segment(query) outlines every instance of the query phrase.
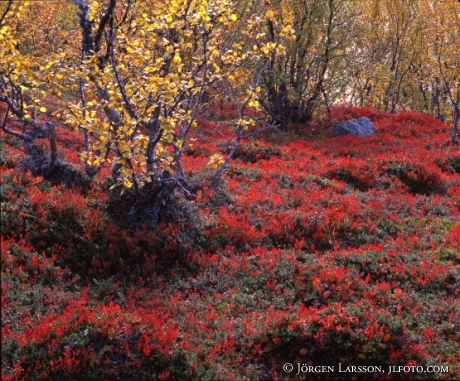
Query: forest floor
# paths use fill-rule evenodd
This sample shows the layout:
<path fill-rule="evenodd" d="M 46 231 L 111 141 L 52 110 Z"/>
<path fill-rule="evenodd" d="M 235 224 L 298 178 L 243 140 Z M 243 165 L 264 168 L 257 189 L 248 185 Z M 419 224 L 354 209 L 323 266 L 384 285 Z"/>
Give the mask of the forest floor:
<path fill-rule="evenodd" d="M 405 112 L 394 115 L 366 108 L 343 108 L 334 110 L 337 121 L 367 115 L 376 126 L 377 134 L 361 138 L 331 136 L 319 123 L 302 136 L 268 133 L 243 143 L 218 189 L 211 192 L 201 191 L 189 200 L 174 194 L 154 227 L 147 211 L 127 220 L 129 199 L 110 190 L 109 169 L 103 170 L 87 189 L 56 185 L 18 169 L 24 151 L 18 140 L 1 134 L 1 164 L 2 274 L 2 380 L 278 380 L 361 379 L 365 380 L 460 379 L 460 148 L 449 143 L 450 126 L 427 116 Z M 209 173 L 209 155 L 228 152 L 228 136 L 224 118 L 201 122 L 203 134 L 186 153 L 185 170 L 197 179 Z M 58 142 L 62 157 L 76 172 L 82 168 L 77 154 L 83 142 L 74 132 L 58 127 Z"/>

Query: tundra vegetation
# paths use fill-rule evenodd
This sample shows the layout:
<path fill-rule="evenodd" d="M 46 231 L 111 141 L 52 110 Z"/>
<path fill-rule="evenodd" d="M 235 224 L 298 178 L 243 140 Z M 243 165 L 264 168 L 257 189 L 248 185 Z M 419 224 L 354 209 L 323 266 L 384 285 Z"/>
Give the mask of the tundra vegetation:
<path fill-rule="evenodd" d="M 458 379 L 460 375 L 460 155 L 457 136 L 460 119 L 460 4 L 452 0 L 277 0 L 265 1 L 243 0 L 99 0 L 12 1 L 0 1 L 0 68 L 2 307 L 2 380 L 242 380 L 345 379 Z M 341 121 L 364 116 L 373 121 L 378 134 L 362 137 L 332 135 L 331 127 Z M 438 367 L 439 373 L 391 371 L 404 366 Z M 297 374 L 297 364 L 306 364 L 306 369 L 327 369 L 335 372 Z M 381 369 L 386 372 L 340 374 L 341 369 Z M 286 362 L 295 365 L 292 374 L 282 369 Z"/>

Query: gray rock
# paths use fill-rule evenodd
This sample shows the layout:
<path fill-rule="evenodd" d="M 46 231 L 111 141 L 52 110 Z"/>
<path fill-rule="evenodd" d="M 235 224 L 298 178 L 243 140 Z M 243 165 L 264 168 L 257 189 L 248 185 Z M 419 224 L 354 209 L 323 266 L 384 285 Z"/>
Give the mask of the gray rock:
<path fill-rule="evenodd" d="M 348 120 L 337 124 L 332 127 L 332 131 L 337 135 L 354 135 L 359 136 L 372 135 L 376 133 L 376 130 L 372 122 L 369 118 L 365 117 L 360 117 L 360 118 Z"/>

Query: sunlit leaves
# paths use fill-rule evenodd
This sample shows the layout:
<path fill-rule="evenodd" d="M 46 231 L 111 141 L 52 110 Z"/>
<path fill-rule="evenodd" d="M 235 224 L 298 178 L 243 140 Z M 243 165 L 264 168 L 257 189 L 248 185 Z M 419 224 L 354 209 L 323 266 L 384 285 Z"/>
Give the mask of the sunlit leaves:
<path fill-rule="evenodd" d="M 191 3 L 176 1 L 170 3 L 148 2 L 136 3 L 136 7 L 130 9 L 130 24 L 121 24 L 117 29 L 115 38 L 108 41 L 102 41 L 101 54 L 86 57 L 78 70 L 69 75 L 76 85 L 80 79 L 84 79 L 86 91 L 91 89 L 93 95 L 80 110 L 74 105 L 69 105 L 68 120 L 80 126 L 94 138 L 89 154 L 93 163 L 97 161 L 97 152 L 107 152 L 107 147 L 118 154 L 115 163 L 121 166 L 119 178 L 125 185 L 136 177 L 142 182 L 149 180 L 152 173 L 160 173 L 165 169 L 174 171 L 175 158 L 181 150 L 191 128 L 196 126 L 194 119 L 202 101 L 203 94 L 216 86 L 224 78 L 231 82 L 236 77 L 225 74 L 237 70 L 248 57 L 246 44 L 228 43 L 235 40 L 228 33 L 228 23 L 234 24 L 241 19 L 235 12 L 236 3 L 229 1 L 201 1 Z M 90 17 L 94 18 L 96 29 L 105 5 L 92 1 Z M 113 50 L 113 56 L 102 64 L 99 58 L 104 50 Z M 263 45 L 261 54 L 267 54 L 278 46 Z M 240 126 L 246 129 L 254 123 L 246 121 Z M 253 21 L 246 20 L 245 24 L 254 30 Z M 120 4 L 119 13 L 127 10 Z M 259 103 L 252 101 L 251 106 L 256 107 Z M 252 57 L 257 58 L 254 52 L 248 52 Z"/>
<path fill-rule="evenodd" d="M 224 163 L 224 160 L 220 154 L 215 154 L 211 156 L 209 160 L 208 165 L 216 169 L 220 168 Z"/>

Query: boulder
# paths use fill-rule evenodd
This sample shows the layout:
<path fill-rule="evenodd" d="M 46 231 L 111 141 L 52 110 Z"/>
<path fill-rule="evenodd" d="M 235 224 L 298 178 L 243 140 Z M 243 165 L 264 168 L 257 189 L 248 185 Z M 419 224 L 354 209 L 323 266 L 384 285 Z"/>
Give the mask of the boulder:
<path fill-rule="evenodd" d="M 369 118 L 365 117 L 360 117 L 360 118 L 348 120 L 337 124 L 332 127 L 332 131 L 337 135 L 354 135 L 359 136 L 372 135 L 376 133 L 376 130 L 372 122 Z"/>

